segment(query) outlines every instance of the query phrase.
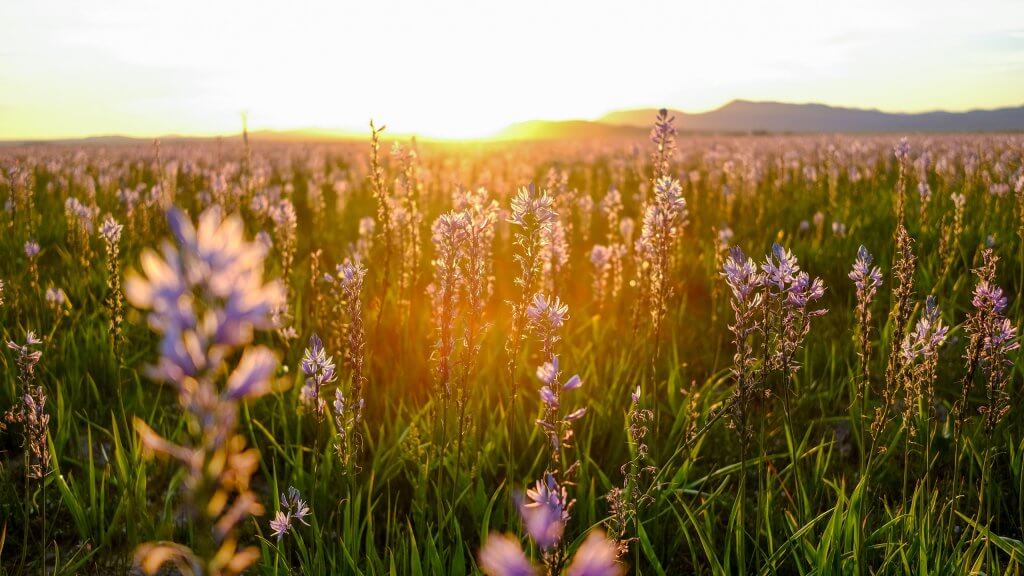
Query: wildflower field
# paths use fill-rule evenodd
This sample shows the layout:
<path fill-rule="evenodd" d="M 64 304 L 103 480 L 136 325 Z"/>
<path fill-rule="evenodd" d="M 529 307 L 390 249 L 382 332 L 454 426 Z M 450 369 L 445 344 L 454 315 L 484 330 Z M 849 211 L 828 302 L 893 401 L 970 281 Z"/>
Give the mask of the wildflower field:
<path fill-rule="evenodd" d="M 1024 139 L 1019 135 L 678 135 L 665 112 L 651 118 L 651 137 L 448 143 L 396 139 L 376 125 L 369 140 L 307 143 L 240 138 L 117 145 L 43 145 L 0 148 L 0 338 L 0 574 L 446 574 L 610 576 L 624 574 L 1020 574 L 1024 569 L 1024 433 L 1018 341 L 1024 268 Z"/>

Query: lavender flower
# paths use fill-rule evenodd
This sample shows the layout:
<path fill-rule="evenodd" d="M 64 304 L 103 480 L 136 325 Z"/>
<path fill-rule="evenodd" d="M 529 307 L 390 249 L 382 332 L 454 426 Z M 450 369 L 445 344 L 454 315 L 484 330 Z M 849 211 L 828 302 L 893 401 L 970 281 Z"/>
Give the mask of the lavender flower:
<path fill-rule="evenodd" d="M 913 329 L 904 339 L 901 348 L 902 354 L 907 362 L 912 362 L 920 358 L 934 355 L 938 349 L 945 341 L 949 328 L 943 325 L 939 314 L 939 310 L 934 296 L 929 296 L 926 301 L 925 312 Z"/>
<path fill-rule="evenodd" d="M 652 156 L 655 179 L 667 176 L 669 172 L 671 162 L 676 151 L 675 135 L 676 131 L 673 125 L 674 116 L 669 116 L 667 109 L 660 109 L 649 137 L 656 148 Z"/>
<path fill-rule="evenodd" d="M 344 364 L 349 373 L 349 395 L 352 400 L 347 403 L 344 394 L 340 389 L 335 392 L 334 417 L 339 436 L 335 445 L 336 452 L 346 466 L 355 463 L 355 457 L 361 450 L 361 437 L 358 431 L 358 426 L 361 422 L 364 403 L 363 396 L 363 388 L 367 382 L 364 373 L 365 338 L 361 297 L 366 270 L 360 263 L 347 260 L 337 267 L 335 275 L 325 274 L 325 279 L 331 286 L 335 312 L 347 321 L 337 328 L 344 328 L 343 334 L 336 335 L 335 340 L 344 345 Z"/>
<path fill-rule="evenodd" d="M 30 285 L 34 292 L 39 289 L 39 280 L 37 260 L 41 250 L 39 244 L 33 240 L 27 240 L 24 245 L 24 252 L 28 260 L 28 271 L 30 279 Z"/>
<path fill-rule="evenodd" d="M 593 530 L 588 535 L 583 544 L 580 546 L 566 572 L 566 576 L 621 576 L 624 572 L 624 568 L 618 561 L 618 555 L 615 543 L 607 539 L 601 530 Z"/>
<path fill-rule="evenodd" d="M 480 550 L 478 557 L 480 569 L 488 576 L 535 576 L 537 572 L 523 551 L 518 541 L 508 535 L 490 533 Z"/>
<path fill-rule="evenodd" d="M 301 363 L 301 369 L 306 378 L 301 394 L 303 402 L 312 405 L 318 419 L 322 419 L 326 402 L 321 395 L 321 389 L 323 385 L 334 381 L 336 376 L 333 357 L 327 355 L 320 337 L 314 333 L 310 338 Z"/>
<path fill-rule="evenodd" d="M 259 454 L 255 449 L 246 450 L 244 438 L 236 434 L 238 423 L 238 402 L 268 393 L 278 358 L 266 347 L 248 347 L 255 329 L 272 328 L 270 314 L 285 297 L 280 283 L 263 283 L 263 247 L 245 240 L 242 220 L 235 215 L 224 220 L 219 209 L 211 206 L 200 215 L 197 228 L 178 210 L 169 211 L 168 220 L 178 246 L 165 242 L 161 256 L 148 249 L 142 255 L 143 276 L 133 272 L 126 284 L 127 297 L 136 306 L 150 311 L 149 324 L 161 337 L 159 361 L 149 370 L 152 377 L 175 385 L 193 433 L 192 444 L 177 445 L 165 440 L 139 418 L 134 423 L 146 451 L 174 458 L 185 468 L 189 509 L 197 523 L 198 538 L 213 538 L 207 547 L 213 555 L 202 559 L 181 545 L 161 543 L 144 544 L 136 550 L 136 562 L 149 574 L 155 573 L 165 561 L 191 566 L 205 566 L 202 571 L 216 574 L 226 562 L 240 572 L 260 557 L 257 548 L 238 549 L 234 529 L 246 516 L 262 514 L 263 508 L 247 486 L 258 466 Z M 240 348 L 243 354 L 234 370 L 225 370 L 224 361 Z"/>
<path fill-rule="evenodd" d="M 305 501 L 301 499 L 301 495 L 295 487 L 289 486 L 287 493 L 280 493 L 280 505 L 282 509 L 276 513 L 275 518 L 270 521 L 270 527 L 274 536 L 280 541 L 284 535 L 291 529 L 293 521 L 297 521 L 308 526 L 305 517 L 311 512 Z"/>
<path fill-rule="evenodd" d="M 116 221 L 112 215 L 108 213 L 100 229 L 100 235 L 104 240 L 106 252 L 106 264 L 108 293 L 105 299 L 109 320 L 110 333 L 115 352 L 119 350 L 122 336 L 121 326 L 123 319 L 123 312 L 124 306 L 119 257 L 120 243 L 123 226 Z"/>
<path fill-rule="evenodd" d="M 858 249 L 857 257 L 849 276 L 854 283 L 856 290 L 856 300 L 857 304 L 855 313 L 858 329 L 857 338 L 862 380 L 862 386 L 857 389 L 862 401 L 866 396 L 867 387 L 870 380 L 871 328 L 871 305 L 882 282 L 882 276 L 879 266 L 872 267 L 873 257 L 862 244 Z"/>
<path fill-rule="evenodd" d="M 35 371 L 43 353 L 33 348 L 41 343 L 33 331 L 28 331 L 24 345 L 8 340 L 7 347 L 15 352 L 20 384 L 20 403 L 16 403 L 4 414 L 4 420 L 8 423 L 19 423 L 23 428 L 22 446 L 25 451 L 27 478 L 40 479 L 47 475 L 50 459 L 47 438 L 49 415 L 44 411 L 47 398 L 44 387 L 35 384 L 36 376 Z"/>
<path fill-rule="evenodd" d="M 546 474 L 544 480 L 538 480 L 533 488 L 526 490 L 526 500 L 520 502 L 518 507 L 526 529 L 532 540 L 543 550 L 550 550 L 560 543 L 563 534 L 564 528 L 570 517 L 570 510 L 574 503 L 569 498 L 566 489 L 557 482 L 552 474 Z"/>

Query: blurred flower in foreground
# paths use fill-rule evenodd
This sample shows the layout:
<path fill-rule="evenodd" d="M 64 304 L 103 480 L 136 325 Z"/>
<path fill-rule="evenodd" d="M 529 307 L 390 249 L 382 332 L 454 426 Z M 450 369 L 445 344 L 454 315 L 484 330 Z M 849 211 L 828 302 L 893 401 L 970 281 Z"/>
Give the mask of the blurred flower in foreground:
<path fill-rule="evenodd" d="M 277 363 L 276 355 L 264 346 L 249 347 L 255 329 L 271 329 L 270 312 L 282 303 L 284 292 L 279 282 L 263 283 L 263 263 L 266 252 L 261 245 L 245 240 L 242 220 L 237 216 L 222 218 L 220 207 L 212 206 L 200 214 L 198 228 L 180 211 L 172 209 L 167 215 L 176 243 L 165 242 L 159 255 L 150 249 L 142 253 L 142 274 L 130 273 L 125 286 L 128 299 L 134 306 L 150 310 L 149 325 L 161 336 L 159 361 L 148 371 L 152 378 L 175 385 L 189 425 L 190 443 L 179 445 L 163 438 L 139 418 L 134 421 L 146 451 L 177 460 L 186 470 L 187 509 L 196 525 L 196 552 L 178 544 L 148 543 L 136 549 L 136 561 L 147 574 L 156 574 L 168 561 L 180 569 L 212 576 L 239 574 L 259 558 L 259 551 L 255 546 L 239 550 L 234 529 L 244 518 L 264 512 L 248 484 L 258 467 L 259 455 L 255 449 L 245 449 L 245 438 L 237 433 L 239 402 L 268 393 Z M 224 365 L 240 353 L 234 371 Z"/>

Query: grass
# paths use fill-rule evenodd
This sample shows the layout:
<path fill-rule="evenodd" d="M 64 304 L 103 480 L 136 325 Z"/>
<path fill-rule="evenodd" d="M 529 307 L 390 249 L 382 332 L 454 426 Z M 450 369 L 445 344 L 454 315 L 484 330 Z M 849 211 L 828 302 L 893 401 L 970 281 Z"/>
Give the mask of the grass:
<path fill-rule="evenodd" d="M 653 501 L 639 509 L 623 562 L 633 574 L 1016 574 L 1024 570 L 1024 415 L 1015 404 L 996 429 L 987 432 L 975 410 L 986 401 L 979 381 L 970 398 L 970 417 L 955 436 L 948 416 L 959 394 L 974 269 L 989 235 L 1000 259 L 997 281 L 1011 298 L 1006 315 L 1019 324 L 1024 266 L 1019 203 L 1011 188 L 1022 167 L 1019 136 L 932 136 L 911 140 L 914 157 L 926 149 L 952 173 L 927 172 L 934 196 L 922 219 L 916 191 L 908 195 L 907 223 L 918 258 L 913 303 L 935 294 L 952 335 L 939 353 L 934 408 L 924 408 L 925 430 L 915 439 L 896 421 L 873 441 L 860 433 L 880 403 L 887 355 L 902 338 L 889 323 L 897 170 L 889 137 L 685 137 L 671 167 L 684 176 L 690 222 L 673 253 L 672 293 L 658 343 L 650 332 L 628 261 L 623 291 L 602 306 L 593 300 L 590 248 L 609 234 L 598 204 L 612 185 L 618 189 L 639 236 L 643 194 L 651 186 L 645 144 L 621 141 L 420 146 L 417 178 L 424 244 L 407 302 L 400 297 L 398 262 L 385 269 L 384 241 L 375 238 L 363 295 L 367 331 L 364 444 L 355 469 L 343 465 L 327 440 L 337 432 L 328 418 L 325 433 L 301 407 L 299 362 L 309 333 L 327 335 L 341 318 L 316 306 L 309 276 L 309 253 L 320 248 L 328 270 L 346 257 L 361 218 L 378 216 L 375 180 L 368 177 L 368 144 L 315 146 L 253 143 L 252 148 L 197 143 L 152 147 L 5 148 L 0 166 L 28 171 L 34 206 L 28 219 L 0 213 L 0 278 L 5 284 L 0 336 L 20 343 L 28 329 L 45 336 L 38 376 L 48 395 L 50 472 L 26 488 L 19 427 L 0 434 L 0 574 L 127 574 L 137 545 L 156 540 L 195 543 L 195 528 L 182 511 L 184 474 L 169 461 L 147 459 L 131 422 L 138 416 L 167 438 L 183 441 L 189 434 L 172 390 L 149 381 L 144 368 L 156 359 L 156 340 L 140 311 L 128 309 L 123 346 L 112 346 L 104 300 L 108 292 L 101 239 L 92 233 L 93 263 L 84 267 L 69 242 L 63 202 L 70 195 L 128 222 L 117 189 L 139 187 L 146 195 L 158 181 L 175 189 L 175 204 L 197 215 L 218 174 L 244 195 L 275 188 L 294 202 L 298 216 L 297 251 L 289 282 L 296 341 L 271 333 L 257 337 L 283 357 L 275 392 L 243 407 L 239 429 L 262 456 L 253 486 L 268 512 L 241 525 L 241 540 L 261 550 L 253 574 L 465 574 L 477 571 L 477 551 L 492 530 L 525 536 L 512 496 L 541 477 L 547 465 L 546 439 L 537 426 L 539 343 L 528 340 L 515 364 L 520 393 L 514 414 L 506 414 L 511 387 L 505 341 L 511 325 L 510 303 L 519 297 L 507 209 L 517 186 L 533 182 L 548 189 L 569 232 L 567 266 L 547 282 L 571 311 L 558 348 L 562 365 L 586 383 L 568 402 L 589 408 L 565 454 L 581 463 L 568 488 L 576 502 L 564 536 L 566 550 L 575 551 L 591 528 L 610 525 L 608 491 L 624 482 L 620 468 L 637 454 L 627 434 L 630 393 L 640 384 L 655 419 L 647 437 Z M 716 229 L 724 228 L 758 262 L 776 240 L 792 250 L 805 270 L 824 279 L 826 316 L 816 319 L 798 356 L 787 415 L 779 393 L 751 408 L 752 439 L 744 443 L 721 413 L 734 396 L 728 291 L 718 273 Z M 482 315 L 489 324 L 468 389 L 466 446 L 458 457 L 450 426 L 446 440 L 437 431 L 445 400 L 434 384 L 429 223 L 452 207 L 455 187 L 486 186 L 502 208 L 494 245 L 493 290 Z M 853 286 L 847 275 L 861 243 L 873 253 L 885 279 L 875 303 L 870 395 L 859 401 Z M 140 208 L 121 245 L 121 267 L 138 269 L 139 252 L 169 235 L 160 207 Z M 313 513 L 279 542 L 267 525 L 287 486 L 298 487 Z M 0 409 L 16 405 L 20 395 L 14 353 L 0 355 Z M 954 191 L 967 196 L 963 229 L 950 249 L 940 254 L 940 236 L 950 230 Z M 40 291 L 30 290 L 23 245 L 30 235 L 40 243 Z M 50 284 L 65 290 L 72 307 L 65 314 L 49 308 L 42 293 Z M 249 235 L 273 227 L 246 203 L 241 206 Z M 1004 197 L 990 195 L 983 175 L 1012 185 Z M 1022 385 L 1014 351 L 1008 392 L 1015 399 Z M 238 167 L 251 152 L 252 185 L 244 185 Z M 388 184 L 402 171 L 382 150 Z M 279 245 L 268 259 L 268 276 L 280 275 Z M 0 185 L 0 199 L 16 194 L 11 177 Z M 964 165 L 977 157 L 978 174 L 965 177 Z M 832 234 L 832 220 L 846 224 L 845 236 Z M 552 173 L 564 175 L 564 185 L 546 186 Z M 580 196 L 594 202 L 592 216 L 579 206 Z"/>

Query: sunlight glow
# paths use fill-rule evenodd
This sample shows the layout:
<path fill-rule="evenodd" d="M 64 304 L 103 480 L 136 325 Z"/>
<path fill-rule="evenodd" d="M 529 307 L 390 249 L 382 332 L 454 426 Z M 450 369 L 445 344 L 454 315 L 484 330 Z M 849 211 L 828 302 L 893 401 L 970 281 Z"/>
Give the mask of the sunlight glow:
<path fill-rule="evenodd" d="M 716 3 L 637 2 L 625 4 L 529 1 L 503 5 L 466 0 L 434 2 L 392 0 L 368 2 L 200 2 L 17 0 L 0 4 L 0 139 L 69 137 L 113 133 L 138 136 L 237 133 L 240 113 L 247 110 L 253 130 L 317 128 L 364 131 L 371 116 L 397 131 L 435 137 L 461 138 L 489 135 L 514 122 L 537 119 L 595 118 L 613 109 L 664 105 L 692 111 L 714 108 L 734 98 L 823 103 L 901 111 L 1009 106 L 1024 104 L 1024 3 L 1003 0 L 821 3 L 804 0 L 782 3 L 731 1 Z"/>

